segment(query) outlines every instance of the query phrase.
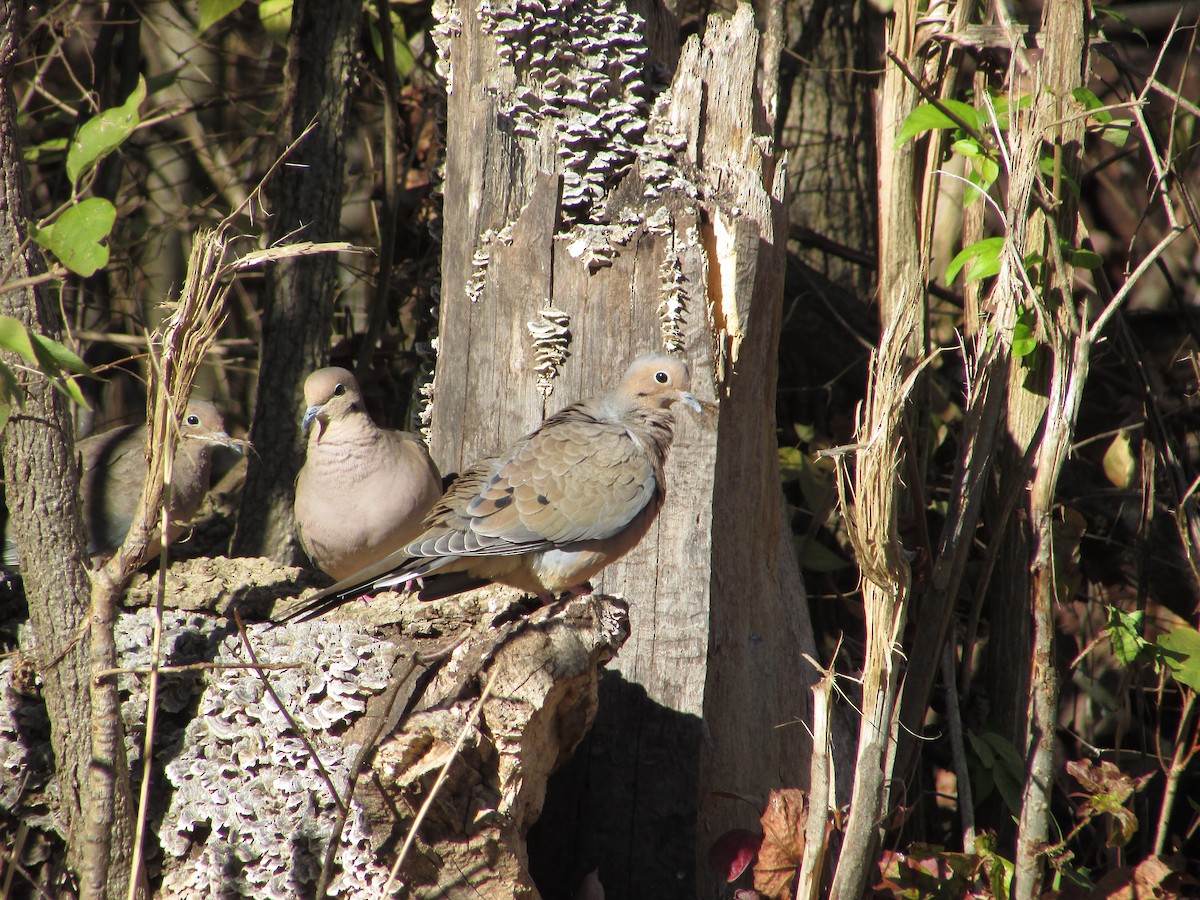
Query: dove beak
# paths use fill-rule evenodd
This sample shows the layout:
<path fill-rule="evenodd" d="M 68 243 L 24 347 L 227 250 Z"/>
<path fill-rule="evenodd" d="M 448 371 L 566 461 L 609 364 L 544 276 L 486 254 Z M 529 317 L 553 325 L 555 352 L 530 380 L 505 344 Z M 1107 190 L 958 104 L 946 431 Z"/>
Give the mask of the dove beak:
<path fill-rule="evenodd" d="M 322 405 L 315 405 L 307 408 L 302 420 L 302 432 L 306 434 L 309 430 L 314 419 L 318 416 L 322 409 Z"/>
<path fill-rule="evenodd" d="M 227 432 L 222 431 L 213 433 L 210 438 L 211 442 L 230 449 L 234 451 L 240 456 L 244 456 L 247 442 L 237 439 L 231 437 Z"/>
<path fill-rule="evenodd" d="M 690 392 L 684 391 L 679 391 L 678 399 L 690 408 L 695 414 L 702 414 L 702 407 L 699 401 Z"/>

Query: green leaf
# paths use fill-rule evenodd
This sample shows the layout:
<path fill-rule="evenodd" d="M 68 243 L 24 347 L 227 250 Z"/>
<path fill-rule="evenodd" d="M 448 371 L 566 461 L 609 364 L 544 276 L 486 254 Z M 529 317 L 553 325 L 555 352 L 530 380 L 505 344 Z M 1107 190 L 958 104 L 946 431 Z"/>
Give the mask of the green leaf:
<path fill-rule="evenodd" d="M 969 185 L 964 192 L 963 205 L 967 206 L 977 198 L 982 197 L 996 180 L 999 174 L 999 165 L 989 157 L 982 155 L 972 161 L 972 167 L 967 176 Z"/>
<path fill-rule="evenodd" d="M 1117 120 L 1110 124 L 1106 125 L 1099 132 L 1099 137 L 1114 147 L 1119 149 L 1124 147 L 1127 143 L 1132 129 L 1132 122 L 1128 120 Z"/>
<path fill-rule="evenodd" d="M 121 145 L 129 136 L 140 122 L 139 109 L 146 96 L 146 84 L 144 78 L 139 76 L 138 84 L 121 106 L 106 110 L 83 125 L 69 147 L 66 164 L 67 173 L 72 185 L 78 186 L 79 178 L 94 166 L 98 161 Z"/>
<path fill-rule="evenodd" d="M 952 151 L 969 159 L 975 159 L 985 155 L 985 152 L 979 142 L 973 138 L 965 138 L 954 142 L 951 146 Z"/>
<path fill-rule="evenodd" d="M 1000 254 L 1004 241 L 1003 237 L 993 237 L 983 239 L 964 248 L 948 265 L 944 276 L 946 284 L 951 284 L 968 261 L 971 265 L 967 272 L 966 281 L 974 280 L 999 271 Z"/>
<path fill-rule="evenodd" d="M 67 209 L 50 229 L 43 229 L 42 235 L 49 231 L 48 241 L 45 245 L 68 269 L 85 277 L 89 276 L 108 262 L 109 248 L 101 242 L 108 237 L 115 222 L 116 210 L 110 202 L 102 198 L 89 198 Z"/>
<path fill-rule="evenodd" d="M 12 404 L 21 405 L 23 401 L 24 395 L 14 372 L 8 365 L 0 360 L 0 402 L 2 402 L 6 418 L 11 409 Z"/>
<path fill-rule="evenodd" d="M 43 160 L 47 156 L 54 156 L 68 149 L 69 143 L 68 139 L 64 137 L 48 140 L 36 145 L 24 147 L 23 158 L 26 163 L 33 164 Z"/>
<path fill-rule="evenodd" d="M 902 125 L 894 145 L 898 147 L 910 138 L 931 130 L 961 127 L 960 124 L 940 109 L 928 103 L 918 106 L 911 112 Z M 978 114 L 974 107 L 962 101 L 948 99 L 939 101 L 943 107 L 956 115 L 973 129 L 978 130 Z"/>
<path fill-rule="evenodd" d="M 63 344 L 44 335 L 31 333 L 35 353 L 40 363 L 52 365 L 60 371 L 66 371 L 80 375 L 89 375 L 93 374 L 91 367 L 72 351 Z"/>
<path fill-rule="evenodd" d="M 1112 652 L 1123 666 L 1131 666 L 1145 648 L 1151 643 L 1141 636 L 1141 625 L 1146 616 L 1145 611 L 1127 612 L 1115 606 L 1109 606 L 1109 639 L 1112 643 Z"/>
<path fill-rule="evenodd" d="M 29 363 L 37 364 L 37 356 L 28 331 L 22 322 L 12 316 L 0 315 L 0 349 L 7 350 L 18 354 Z"/>
<path fill-rule="evenodd" d="M 781 447 L 778 451 L 778 457 L 781 479 L 784 483 L 798 479 L 805 466 L 804 453 L 797 447 Z"/>
<path fill-rule="evenodd" d="M 0 432 L 2 432 L 11 416 L 12 408 L 10 404 L 6 402 L 0 402 Z"/>
<path fill-rule="evenodd" d="M 243 5 L 244 0 L 200 0 L 199 4 L 200 10 L 200 20 L 197 32 L 202 33 L 218 22 L 238 9 Z"/>
<path fill-rule="evenodd" d="M 1029 355 L 1035 351 L 1038 344 L 1035 334 L 1036 318 L 1031 310 L 1021 309 L 1018 314 L 1014 327 L 1011 345 L 1011 350 L 1013 358 L 1022 358 Z"/>
<path fill-rule="evenodd" d="M 1080 87 L 1072 91 L 1072 97 L 1089 111 L 1097 110 L 1101 108 L 1105 105 L 1094 92 L 1085 87 Z M 1093 117 L 1099 122 L 1103 124 L 1112 121 L 1112 114 L 1106 110 L 1099 112 Z"/>
<path fill-rule="evenodd" d="M 1069 261 L 1074 267 L 1090 270 L 1094 270 L 1099 268 L 1103 265 L 1103 260 L 1101 256 L 1093 251 L 1084 249 L 1072 249 L 1068 255 Z"/>
<path fill-rule="evenodd" d="M 415 65 L 415 60 L 409 45 L 406 28 L 398 13 L 392 11 L 391 16 L 392 24 L 393 52 L 397 74 L 402 81 L 406 79 Z M 383 49 L 382 35 L 376 21 L 369 22 L 369 31 L 371 42 L 377 58 L 381 61 L 385 60 Z"/>
<path fill-rule="evenodd" d="M 1020 754 L 1008 739 L 998 733 L 990 731 L 977 735 L 968 730 L 968 738 L 973 751 L 986 772 L 989 774 L 1010 812 L 1019 816 L 1024 775 L 1024 763 Z M 972 766 L 972 774 L 976 775 L 976 769 Z"/>
<path fill-rule="evenodd" d="M 1157 643 L 1162 652 L 1162 659 L 1178 682 L 1195 690 L 1200 690 L 1200 632 L 1188 626 L 1177 626 L 1170 631 L 1158 637 Z"/>
<path fill-rule="evenodd" d="M 91 374 L 92 370 L 85 362 L 61 343 L 43 335 L 29 331 L 23 323 L 13 317 L 0 315 L 0 348 L 14 352 L 52 379 L 55 387 L 80 405 L 89 408 L 74 375 L 64 375 L 64 370 L 80 375 Z M 0 405 L 6 408 L 0 411 L 6 420 L 13 402 L 19 405 L 23 402 L 24 394 L 13 372 L 7 365 L 0 363 Z"/>
<path fill-rule="evenodd" d="M 292 21 L 293 0 L 262 0 L 258 8 L 259 20 L 273 42 L 282 47 L 286 47 Z"/>
<path fill-rule="evenodd" d="M 1074 199 L 1078 200 L 1080 196 L 1080 185 L 1063 171 L 1058 171 L 1053 156 L 1042 156 L 1038 163 L 1041 173 L 1052 180 L 1057 177 L 1072 195 Z"/>

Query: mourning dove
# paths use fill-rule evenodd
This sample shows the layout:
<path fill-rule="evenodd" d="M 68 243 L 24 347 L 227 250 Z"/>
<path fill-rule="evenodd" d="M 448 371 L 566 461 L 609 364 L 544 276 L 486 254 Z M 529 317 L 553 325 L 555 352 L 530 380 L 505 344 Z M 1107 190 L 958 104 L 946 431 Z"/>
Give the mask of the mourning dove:
<path fill-rule="evenodd" d="M 82 495 L 89 554 L 94 556 L 112 553 L 121 545 L 133 522 L 148 470 L 146 451 L 147 430 L 145 423 L 121 427 L 77 441 L 76 448 L 82 464 Z M 241 448 L 226 432 L 222 414 L 211 402 L 191 400 L 181 421 L 179 441 L 173 464 L 170 533 L 172 541 L 181 534 L 195 515 L 209 490 L 212 452 L 217 445 Z M 6 538 L 4 552 L 4 564 L 16 567 L 19 563 L 15 546 Z"/>
<path fill-rule="evenodd" d="M 421 533 L 423 519 L 442 493 L 441 477 L 422 440 L 415 434 L 379 428 L 367 413 L 357 381 L 348 370 L 333 367 L 316 370 L 306 379 L 303 428 L 310 429 L 305 462 L 296 479 L 294 510 L 299 541 L 314 564 L 335 579 L 344 579 L 399 549 Z"/>
<path fill-rule="evenodd" d="M 664 467 L 673 434 L 672 404 L 680 400 L 699 412 L 699 402 L 688 392 L 691 377 L 684 361 L 660 353 L 636 358 L 613 392 L 568 406 L 499 455 L 479 461 L 454 482 L 425 520 L 423 532 L 395 554 L 323 591 L 284 620 L 310 619 L 364 593 L 458 572 L 476 585 L 495 581 L 544 597 L 584 585 L 591 576 L 632 549 L 649 529 L 665 498 Z"/>

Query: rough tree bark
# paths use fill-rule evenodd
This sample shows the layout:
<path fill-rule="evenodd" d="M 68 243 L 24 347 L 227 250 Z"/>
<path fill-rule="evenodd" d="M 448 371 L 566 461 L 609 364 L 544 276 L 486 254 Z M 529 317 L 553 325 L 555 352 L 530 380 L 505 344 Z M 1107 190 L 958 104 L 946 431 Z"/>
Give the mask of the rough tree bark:
<path fill-rule="evenodd" d="M 284 563 L 304 559 L 294 532 L 293 487 L 304 452 L 299 426 L 303 380 L 308 373 L 326 363 L 329 348 L 330 322 L 337 291 L 337 258 L 329 254 L 281 261 L 267 273 L 262 326 L 263 340 L 251 441 L 255 447 L 271 448 L 270 454 L 251 455 L 233 545 L 237 555 L 266 555 Z M 294 5 L 289 42 L 284 124 L 280 131 L 286 143 L 297 139 L 312 122 L 316 126 L 267 186 L 268 207 L 272 213 L 269 235 L 273 244 L 293 235 L 300 240 L 335 240 L 340 220 L 345 153 L 341 139 L 350 97 L 363 5 L 359 0 L 301 0 Z"/>
<path fill-rule="evenodd" d="M 109 842 L 111 819 L 90 831 L 84 821 L 91 804 L 92 754 L 91 637 L 88 628 L 91 585 L 85 563 L 85 541 L 78 494 L 79 475 L 68 403 L 44 375 L 32 371 L 23 379 L 24 405 L 15 410 L 3 431 L 3 461 L 11 529 L 21 554 L 25 590 L 33 634 L 33 646 L 22 648 L 36 666 L 50 722 L 60 801 L 58 811 L 59 829 L 68 842 L 69 862 L 80 874 L 85 895 L 103 897 L 109 887 L 120 891 L 129 872 L 120 863 L 129 857 L 132 828 L 129 787 L 119 760 L 113 760 L 113 769 L 98 773 L 101 781 L 115 782 L 117 826 Z M 45 274 L 45 265 L 27 230 L 31 217 L 11 82 L 16 40 L 20 32 L 17 4 L 0 2 L 0 257 L 4 281 L 30 279 L 33 283 L 0 291 L 0 312 L 17 318 L 31 329 L 57 339 L 62 327 L 57 309 L 35 279 Z M 85 837 L 101 839 L 97 845 L 85 847 Z M 109 859 L 116 863 L 109 883 Z"/>
<path fill-rule="evenodd" d="M 713 17 L 676 59 L 659 56 L 671 18 L 656 6 L 637 11 L 617 0 L 544 13 L 534 3 L 505 9 L 447 2 L 436 4 L 438 42 L 449 91 L 440 349 L 433 394 L 431 440 L 435 459 L 449 472 L 529 431 L 550 411 L 611 386 L 633 355 L 662 346 L 682 348 L 692 367 L 694 390 L 715 407 L 703 422 L 681 412 L 667 477 L 669 498 L 656 526 L 635 551 L 596 578 L 596 589 L 629 597 L 633 635 L 602 685 L 598 724 L 549 794 L 546 812 L 531 838 L 531 865 L 540 889 L 566 895 L 594 868 L 609 897 L 690 895 L 697 889 L 696 850 L 732 825 L 755 826 L 752 807 L 712 796 L 718 789 L 762 798 L 770 787 L 805 783 L 809 742 L 801 727 L 775 727 L 807 718 L 805 684 L 816 677 L 799 654 L 813 650 L 803 591 L 781 512 L 773 412 L 784 236 L 783 173 L 770 152 L 769 127 L 754 91 L 758 40 L 748 6 L 726 21 Z M 675 71 L 669 88 L 651 81 L 663 69 Z"/>

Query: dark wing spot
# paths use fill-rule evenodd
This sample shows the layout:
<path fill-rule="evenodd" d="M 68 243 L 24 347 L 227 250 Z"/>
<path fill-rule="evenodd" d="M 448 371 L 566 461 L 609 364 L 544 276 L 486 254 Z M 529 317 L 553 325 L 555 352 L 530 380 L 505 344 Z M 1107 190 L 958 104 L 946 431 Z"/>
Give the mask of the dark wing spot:
<path fill-rule="evenodd" d="M 497 499 L 494 504 L 497 509 L 502 509 L 513 503 L 513 499 L 511 492 L 506 495 Z"/>
<path fill-rule="evenodd" d="M 537 496 L 537 502 L 542 505 L 549 505 L 549 500 L 545 495 L 539 494 Z"/>

